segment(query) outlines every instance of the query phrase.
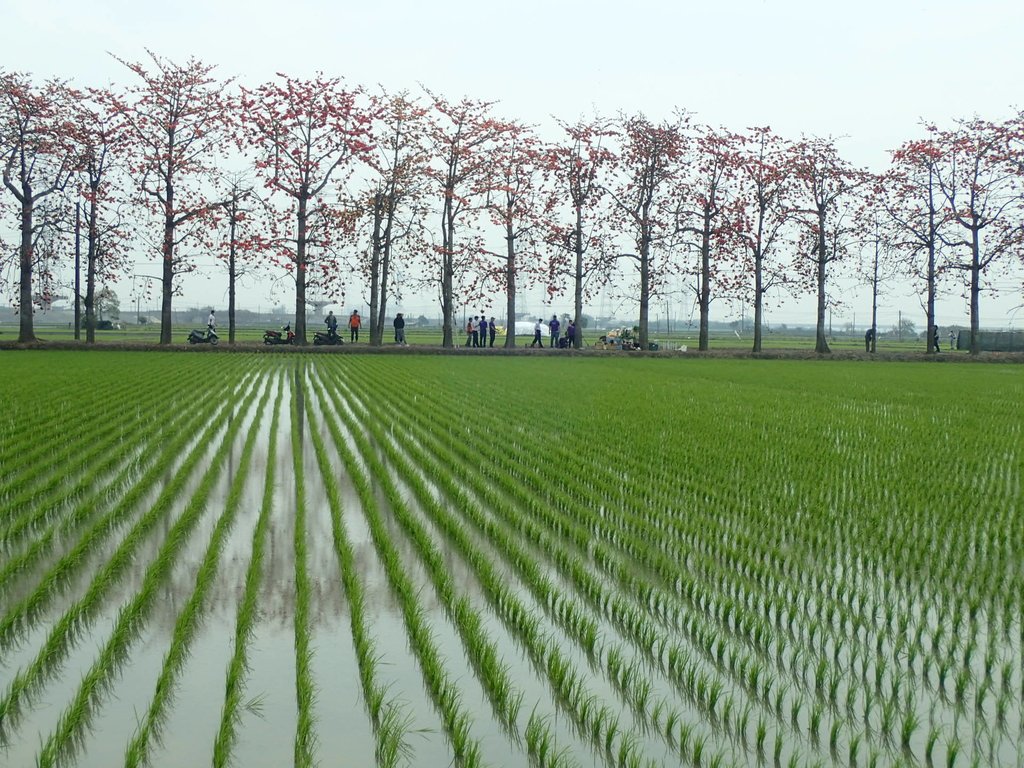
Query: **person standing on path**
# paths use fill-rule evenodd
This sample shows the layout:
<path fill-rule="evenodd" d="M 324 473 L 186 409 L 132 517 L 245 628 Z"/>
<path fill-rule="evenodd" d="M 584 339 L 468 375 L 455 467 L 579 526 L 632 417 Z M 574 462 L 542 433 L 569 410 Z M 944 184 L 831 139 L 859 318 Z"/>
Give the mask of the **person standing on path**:
<path fill-rule="evenodd" d="M 350 332 L 350 342 L 358 342 L 359 334 L 359 330 L 361 327 L 361 318 L 359 315 L 358 310 L 354 310 L 350 316 L 348 324 Z"/>
<path fill-rule="evenodd" d="M 493 348 L 495 340 L 496 334 L 496 328 L 495 319 L 493 316 L 490 318 L 488 330 L 489 336 L 489 347 Z"/>
<path fill-rule="evenodd" d="M 952 329 L 949 331 L 950 351 L 954 351 L 956 348 L 957 335 L 955 330 Z"/>
<path fill-rule="evenodd" d="M 557 346 L 559 337 L 560 324 L 556 315 L 553 315 L 551 320 L 549 321 L 548 325 L 550 333 L 549 347 L 553 348 Z"/>
<path fill-rule="evenodd" d="M 332 339 L 337 338 L 337 318 L 331 310 L 325 320 L 325 323 L 327 327 L 328 336 Z"/>
<path fill-rule="evenodd" d="M 401 345 L 406 345 L 405 336 L 405 323 L 403 313 L 397 313 L 397 314 L 393 322 L 395 343 Z"/>
<path fill-rule="evenodd" d="M 871 352 L 871 344 L 874 338 L 874 328 L 869 328 L 865 334 L 865 352 Z"/>

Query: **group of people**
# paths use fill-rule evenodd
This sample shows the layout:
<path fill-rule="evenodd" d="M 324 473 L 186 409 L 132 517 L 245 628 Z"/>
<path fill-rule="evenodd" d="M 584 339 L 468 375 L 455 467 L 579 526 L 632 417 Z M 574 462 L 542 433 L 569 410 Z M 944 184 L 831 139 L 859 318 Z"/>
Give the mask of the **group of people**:
<path fill-rule="evenodd" d="M 497 331 L 497 327 L 493 315 L 488 321 L 487 317 L 482 314 L 467 320 L 465 331 L 467 335 L 465 347 L 492 347 L 493 349 Z"/>
<path fill-rule="evenodd" d="M 875 328 L 867 328 L 864 339 L 866 352 L 871 352 L 872 343 L 875 339 Z M 932 342 L 934 350 L 937 352 L 941 350 L 940 343 L 940 339 L 938 326 L 933 326 L 932 331 Z M 955 329 L 950 329 L 949 334 L 949 348 L 951 352 L 956 349 L 957 335 Z"/>
<path fill-rule="evenodd" d="M 362 326 L 362 319 L 358 310 L 354 310 L 349 317 L 348 322 L 350 337 L 350 342 L 359 342 L 359 332 Z M 395 343 L 401 345 L 407 345 L 405 338 L 405 323 L 403 313 L 397 313 L 393 322 Z M 327 327 L 329 336 L 336 337 L 338 324 L 337 318 L 331 310 L 324 320 Z"/>
<path fill-rule="evenodd" d="M 576 329 L 574 321 L 570 320 L 565 324 L 564 335 L 559 336 L 563 326 L 557 316 L 553 315 L 550 321 L 546 323 L 549 339 L 549 348 L 570 348 L 574 345 Z M 539 346 L 543 348 L 542 332 L 546 324 L 539 317 L 534 326 L 534 335 L 531 347 Z"/>

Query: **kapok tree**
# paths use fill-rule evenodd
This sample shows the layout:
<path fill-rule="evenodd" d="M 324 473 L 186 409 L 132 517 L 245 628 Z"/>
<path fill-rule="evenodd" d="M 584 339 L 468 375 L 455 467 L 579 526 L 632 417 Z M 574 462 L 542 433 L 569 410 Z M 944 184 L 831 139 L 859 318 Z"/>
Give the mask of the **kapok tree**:
<path fill-rule="evenodd" d="M 926 323 L 926 348 L 928 353 L 935 353 L 939 351 L 934 342 L 936 321 L 935 308 L 939 267 L 938 260 L 943 247 L 941 232 L 948 220 L 947 211 L 938 183 L 939 164 L 942 160 L 942 150 L 934 140 L 912 140 L 904 143 L 892 153 L 892 165 L 877 185 L 875 198 L 884 210 L 886 217 L 894 230 L 892 244 L 901 257 L 906 273 L 924 283 Z M 875 237 L 876 263 L 880 245 Z M 873 313 L 872 328 L 876 327 Z"/>
<path fill-rule="evenodd" d="M 618 124 L 619 148 L 616 165 L 616 179 L 606 188 L 612 201 L 615 221 L 632 236 L 636 250 L 620 255 L 635 261 L 639 276 L 639 345 L 647 350 L 649 305 L 652 297 L 666 279 L 669 266 L 667 255 L 674 243 L 675 231 L 675 202 L 673 196 L 674 186 L 688 148 L 689 117 L 679 112 L 674 118 L 655 124 L 643 115 L 623 116 Z M 658 259 L 659 250 L 663 258 Z"/>
<path fill-rule="evenodd" d="M 128 261 L 125 246 L 127 237 L 122 210 L 126 201 L 122 184 L 127 140 L 124 125 L 112 107 L 112 101 L 109 92 L 90 89 L 86 98 L 79 102 L 76 119 L 80 127 L 81 154 L 78 164 L 78 192 L 84 207 L 86 287 L 84 296 L 86 343 L 95 343 L 97 281 L 116 280 Z"/>
<path fill-rule="evenodd" d="M 754 311 L 752 352 L 760 352 L 762 348 L 765 297 L 771 289 L 789 282 L 789 275 L 775 256 L 784 239 L 788 217 L 782 202 L 786 194 L 789 175 L 786 169 L 787 156 L 786 143 L 767 127 L 754 127 L 747 134 L 738 136 L 736 186 L 737 216 L 734 222 L 733 235 L 744 250 L 749 270 L 743 270 L 746 275 L 753 278 L 752 290 Z"/>
<path fill-rule="evenodd" d="M 706 351 L 709 347 L 709 320 L 713 283 L 723 284 L 725 278 L 724 261 L 736 252 L 728 247 L 727 241 L 733 240 L 734 220 L 738 211 L 735 205 L 735 182 L 738 160 L 737 154 L 740 138 L 725 130 L 701 126 L 697 129 L 688 164 L 678 177 L 676 186 L 677 206 L 675 217 L 677 232 L 686 246 L 698 254 L 695 289 L 699 311 L 699 350 Z"/>
<path fill-rule="evenodd" d="M 941 161 L 936 167 L 936 180 L 947 207 L 952 233 L 942 238 L 954 251 L 950 255 L 949 266 L 969 274 L 969 284 L 971 355 L 980 352 L 980 298 L 983 278 L 991 266 L 1001 264 L 1024 247 L 1024 227 L 1021 223 L 1024 210 L 1020 184 L 1024 178 L 1024 164 L 1019 147 L 1015 142 L 1017 127 L 1013 121 L 998 124 L 976 118 L 957 121 L 953 130 L 941 131 L 933 126 L 928 127 L 934 141 L 941 151 Z"/>
<path fill-rule="evenodd" d="M 368 183 L 362 193 L 357 194 L 355 206 L 359 211 L 361 220 L 369 225 L 369 246 L 362 261 L 362 268 L 370 288 L 370 345 L 382 346 L 388 301 L 391 295 L 395 257 L 403 244 L 420 243 L 426 180 L 425 167 L 428 159 L 422 143 L 427 109 L 404 92 L 395 95 L 383 94 L 372 99 L 372 129 L 371 150 L 363 157 L 370 169 Z"/>
<path fill-rule="evenodd" d="M 361 102 L 362 90 L 344 88 L 340 78 L 327 78 L 320 74 L 310 79 L 300 79 L 279 75 L 278 80 L 266 83 L 253 90 L 242 89 L 242 134 L 255 155 L 255 169 L 272 195 L 290 198 L 294 227 L 293 234 L 287 235 L 279 229 L 274 238 L 278 253 L 289 265 L 295 284 L 295 332 L 298 343 L 306 344 L 306 288 L 316 285 L 330 293 L 339 275 L 325 262 L 333 250 L 329 247 L 310 248 L 310 216 L 315 208 L 322 228 L 318 235 L 320 246 L 327 246 L 333 242 L 329 224 L 343 216 L 325 198 L 330 184 L 342 185 L 359 157 L 369 150 L 370 114 Z"/>
<path fill-rule="evenodd" d="M 486 207 L 494 224 L 504 233 L 505 246 L 504 253 L 489 252 L 485 255 L 498 256 L 500 266 L 483 271 L 481 283 L 491 276 L 505 287 L 507 325 L 513 330 L 517 313 L 517 285 L 524 276 L 529 280 L 536 281 L 543 279 L 544 274 L 535 245 L 535 236 L 541 224 L 542 207 L 540 183 L 543 158 L 538 140 L 530 128 L 520 123 L 510 123 L 493 144 L 489 152 L 489 172 L 485 180 Z M 504 347 L 511 348 L 515 346 L 515 332 L 507 332 Z"/>
<path fill-rule="evenodd" d="M 33 276 L 36 265 L 35 243 L 47 224 L 46 217 L 41 222 L 36 215 L 36 209 L 44 199 L 63 189 L 69 182 L 79 160 L 78 126 L 73 117 L 73 108 L 81 96 L 60 81 L 49 81 L 38 87 L 34 86 L 27 74 L 0 72 L 0 151 L 2 155 L 4 187 L 13 195 L 19 215 L 20 244 L 18 249 L 19 277 L 19 343 L 35 341 L 33 318 Z"/>
<path fill-rule="evenodd" d="M 578 349 L 582 342 L 582 311 L 584 298 L 606 280 L 614 260 L 605 244 L 608 238 L 606 228 L 600 225 L 606 219 L 597 213 L 604 192 L 605 174 L 615 159 L 608 145 L 614 134 L 608 121 L 597 117 L 588 121 L 581 120 L 572 124 L 559 122 L 564 135 L 560 140 L 548 146 L 544 156 L 544 166 L 550 177 L 551 198 L 548 207 L 549 224 L 547 238 L 553 252 L 549 269 L 554 283 L 561 276 L 567 277 L 572 285 L 576 334 L 573 344 Z M 567 202 L 572 211 L 569 225 L 560 225 L 558 215 L 565 207 Z"/>
<path fill-rule="evenodd" d="M 812 137 L 793 143 L 789 148 L 788 168 L 792 176 L 791 196 L 787 208 L 802 230 L 795 266 L 800 273 L 811 278 L 817 297 L 815 352 L 830 353 L 826 336 L 827 280 L 831 264 L 841 260 L 847 253 L 848 238 L 854 231 L 854 219 L 845 206 L 854 190 L 865 182 L 865 177 L 840 156 L 832 138 Z"/>
<path fill-rule="evenodd" d="M 444 347 L 454 347 L 454 288 L 456 277 L 463 278 L 472 265 L 476 253 L 460 240 L 460 228 L 469 214 L 479 210 L 476 196 L 487 173 L 487 146 L 506 130 L 506 125 L 490 116 L 491 103 L 466 99 L 454 104 L 427 91 L 432 103 L 425 140 L 431 162 L 427 172 L 433 197 L 440 200 L 441 243 L 433 248 L 441 268 L 430 271 L 437 276 L 442 315 Z"/>
<path fill-rule="evenodd" d="M 236 332 L 236 298 L 239 279 L 252 267 L 253 255 L 259 252 L 264 239 L 256 230 L 267 223 L 267 216 L 260 216 L 265 210 L 261 200 L 257 199 L 250 179 L 246 173 L 238 172 L 227 175 L 223 180 L 224 199 L 222 208 L 217 212 L 216 219 L 220 235 L 216 238 L 218 259 L 222 261 L 227 271 L 228 283 L 228 343 L 234 345 Z"/>
<path fill-rule="evenodd" d="M 227 91 L 230 81 L 219 81 L 212 75 L 214 67 L 194 59 L 178 64 L 148 51 L 151 61 L 147 63 L 120 61 L 137 76 L 140 82 L 123 94 L 111 96 L 111 103 L 123 120 L 129 139 L 129 168 L 144 203 L 160 224 L 158 249 L 162 259 L 160 344 L 171 344 L 172 299 L 177 289 L 176 276 L 195 270 L 195 266 L 186 253 L 189 243 L 204 241 L 213 211 L 223 205 L 223 200 L 211 196 L 217 158 L 223 154 L 232 114 Z"/>

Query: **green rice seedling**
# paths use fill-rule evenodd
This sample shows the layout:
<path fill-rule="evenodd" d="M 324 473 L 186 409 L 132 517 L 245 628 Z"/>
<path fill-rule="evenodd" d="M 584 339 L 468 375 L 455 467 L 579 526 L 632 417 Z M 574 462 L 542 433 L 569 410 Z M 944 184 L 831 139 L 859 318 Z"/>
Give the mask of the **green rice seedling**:
<path fill-rule="evenodd" d="M 832 721 L 829 731 L 829 752 L 835 762 L 839 760 L 839 737 L 845 723 L 841 719 L 837 718 Z"/>
<path fill-rule="evenodd" d="M 860 765 L 859 760 L 859 752 L 862 739 L 862 733 L 855 733 L 849 740 L 847 751 L 848 753 L 848 766 L 851 768 L 856 768 Z"/>
<path fill-rule="evenodd" d="M 934 765 L 933 756 L 935 744 L 936 744 L 941 734 L 940 728 L 933 727 L 929 729 L 929 733 L 925 743 L 924 756 L 926 765 L 930 768 Z"/>
<path fill-rule="evenodd" d="M 755 751 L 759 758 L 763 757 L 764 753 L 765 742 L 767 735 L 767 724 L 763 718 L 759 716 L 755 732 Z"/>
<path fill-rule="evenodd" d="M 954 768 L 961 746 L 959 741 L 955 736 L 946 740 L 945 744 L 946 750 L 946 768 Z"/>

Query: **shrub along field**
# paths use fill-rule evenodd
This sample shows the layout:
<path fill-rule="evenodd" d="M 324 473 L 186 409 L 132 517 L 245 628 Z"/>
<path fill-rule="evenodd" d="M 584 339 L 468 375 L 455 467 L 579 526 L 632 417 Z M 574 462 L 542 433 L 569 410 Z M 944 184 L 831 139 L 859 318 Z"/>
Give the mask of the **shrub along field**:
<path fill-rule="evenodd" d="M 1024 368 L 1004 365 L 630 358 L 201 354 L 7 352 L 0 368 L 0 762 L 6 765 L 137 765 L 778 766 L 1020 766 L 1023 751 Z"/>

